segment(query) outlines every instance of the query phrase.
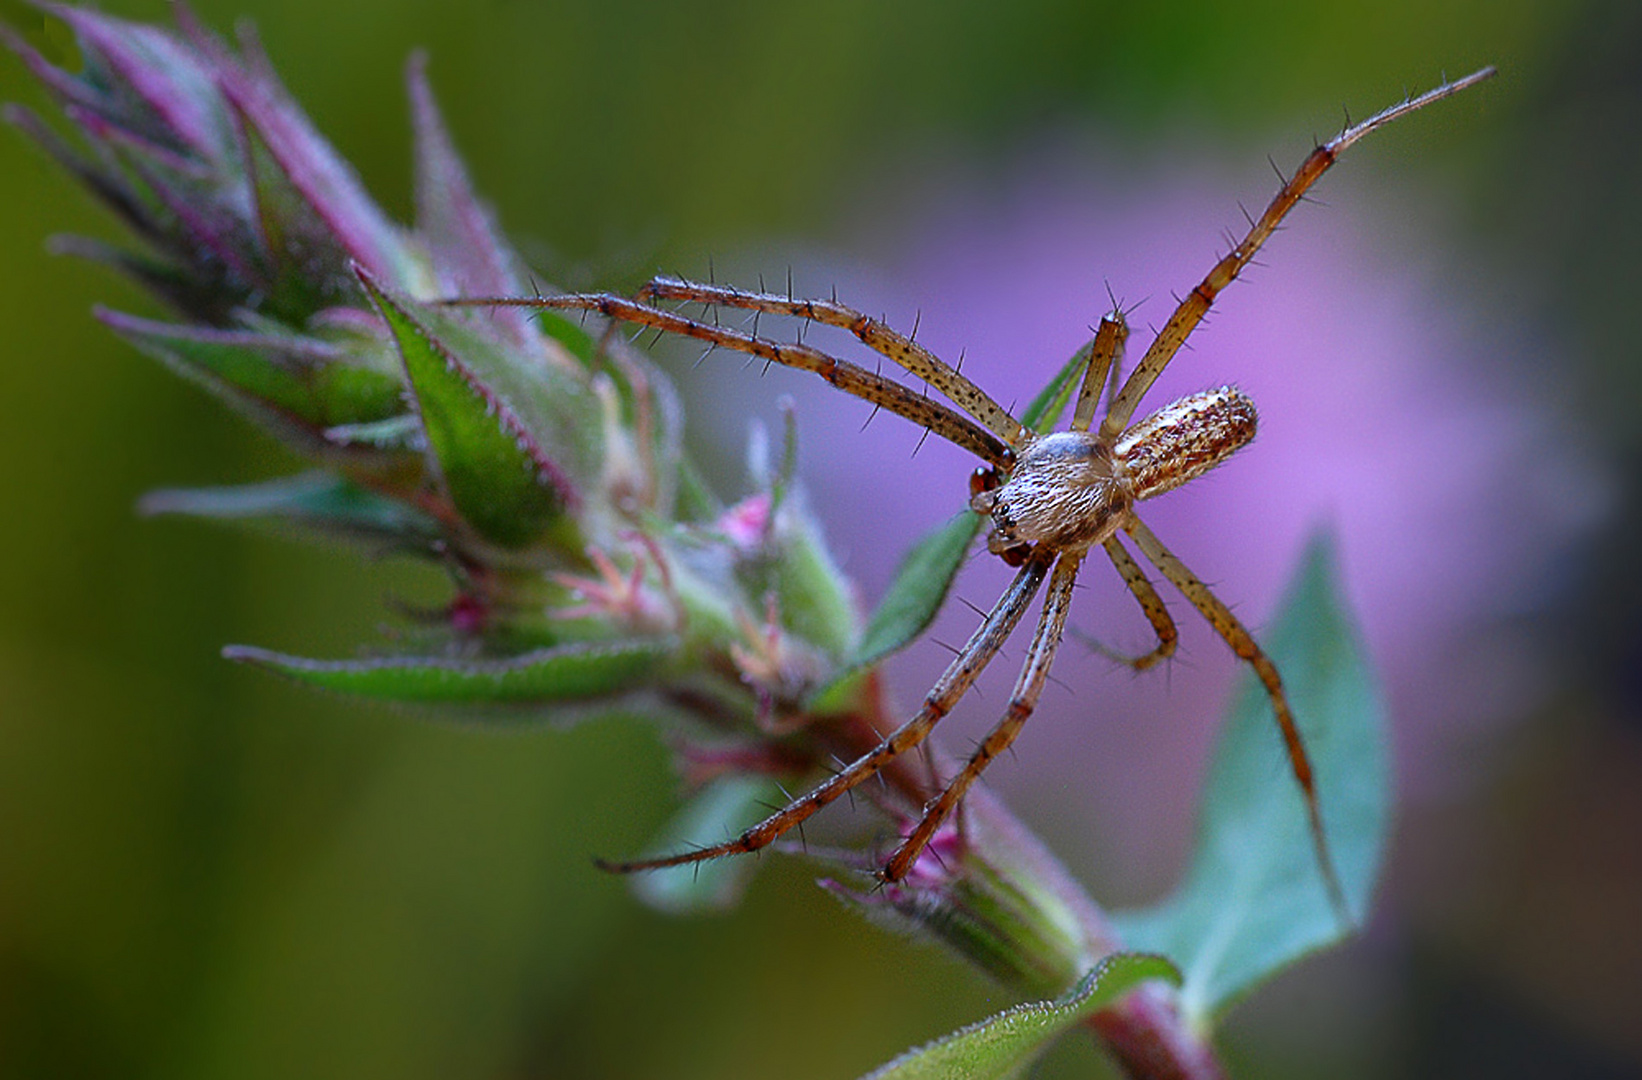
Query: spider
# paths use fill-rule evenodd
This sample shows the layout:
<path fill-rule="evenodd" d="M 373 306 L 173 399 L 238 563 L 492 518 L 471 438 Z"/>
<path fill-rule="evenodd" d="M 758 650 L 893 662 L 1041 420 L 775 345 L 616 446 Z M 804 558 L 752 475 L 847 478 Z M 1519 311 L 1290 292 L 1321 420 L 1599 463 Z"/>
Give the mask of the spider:
<path fill-rule="evenodd" d="M 1119 538 L 1120 532 L 1195 607 L 1239 658 L 1250 665 L 1267 693 L 1306 812 L 1316 861 L 1331 904 L 1344 923 L 1352 922 L 1323 824 L 1314 772 L 1277 669 L 1239 619 L 1140 519 L 1136 505 L 1212 470 L 1254 436 L 1258 417 L 1252 400 L 1230 385 L 1198 392 L 1133 421 L 1141 400 L 1215 302 L 1309 189 L 1346 149 L 1379 127 L 1493 76 L 1491 66 L 1388 108 L 1316 147 L 1238 242 L 1182 300 L 1127 378 L 1117 382 L 1128 326 L 1120 308 L 1101 319 L 1088 352 L 1072 420 L 1066 430 L 1041 434 L 1027 427 L 957 369 L 891 327 L 833 300 L 803 299 L 663 277 L 654 279 L 633 299 L 607 293 L 453 300 L 453 304 L 595 311 L 613 320 L 685 336 L 818 375 L 841 390 L 901 416 L 975 454 L 984 464 L 970 477 L 970 508 L 990 519 L 987 549 L 1018 570 L 1015 578 L 906 722 L 823 782 L 731 840 L 678 854 L 601 866 L 619 873 L 652 870 L 763 849 L 921 743 L 976 682 L 1047 582 L 1047 597 L 1004 715 L 937 795 L 876 874 L 883 883 L 901 880 L 991 761 L 1010 746 L 1036 706 L 1063 635 L 1077 574 L 1096 548 L 1110 560 L 1152 626 L 1157 645 L 1144 655 L 1120 658 L 1139 671 L 1173 655 L 1178 635 L 1174 621 L 1141 565 Z M 952 402 L 951 408 L 882 375 L 805 345 L 740 332 L 656 306 L 662 300 L 790 316 L 844 329 Z M 1096 414 L 1109 378 L 1106 409 L 1096 424 Z"/>

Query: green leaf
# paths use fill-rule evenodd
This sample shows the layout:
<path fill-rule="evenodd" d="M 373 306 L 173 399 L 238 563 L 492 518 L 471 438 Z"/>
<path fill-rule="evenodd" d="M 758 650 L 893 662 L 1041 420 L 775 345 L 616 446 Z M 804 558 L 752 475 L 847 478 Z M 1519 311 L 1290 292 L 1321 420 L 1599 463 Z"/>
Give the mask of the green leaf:
<path fill-rule="evenodd" d="M 782 513 L 776 553 L 768 568 L 767 583 L 778 598 L 781 621 L 787 628 L 837 661 L 851 653 L 857 630 L 857 614 L 846 580 L 823 540 L 818 524 L 804 508 L 791 502 Z"/>
<path fill-rule="evenodd" d="M 776 596 L 781 624 L 838 663 L 852 652 L 858 631 L 857 612 L 845 578 L 826 546 L 819 525 L 800 498 L 792 497 L 796 489 L 793 477 L 797 459 L 797 430 L 795 413 L 790 404 L 783 404 L 783 437 L 780 460 L 772 467 L 766 435 L 761 425 L 754 425 L 749 446 L 749 471 L 755 484 L 769 492 L 768 512 L 773 523 L 770 546 L 756 559 L 743 560 L 736 569 L 750 597 Z"/>
<path fill-rule="evenodd" d="M 652 846 L 655 853 L 666 854 L 716 843 L 767 813 L 769 807 L 787 801 L 779 785 L 769 777 L 747 774 L 721 776 L 697 791 L 658 835 Z M 723 910 L 736 903 L 759 862 L 748 858 L 722 858 L 689 865 L 671 867 L 635 875 L 632 880 L 633 891 L 650 906 L 670 914 L 688 914 Z"/>
<path fill-rule="evenodd" d="M 1020 417 L 1021 423 L 1029 429 L 1040 432 L 1053 427 L 1058 421 L 1069 401 L 1088 362 L 1090 346 L 1086 346 L 1075 353 L 1051 381 L 1034 397 Z"/>
<path fill-rule="evenodd" d="M 984 519 L 972 511 L 964 510 L 924 536 L 903 558 L 887 591 L 868 624 L 855 660 L 857 666 L 870 665 L 897 651 L 927 628 L 934 618 Z"/>
<path fill-rule="evenodd" d="M 1303 802 L 1265 694 L 1251 674 L 1245 678 L 1211 764 L 1193 861 L 1178 892 L 1156 907 L 1119 918 L 1123 940 L 1133 947 L 1165 953 L 1178 961 L 1185 975 L 1181 1004 L 1191 1022 L 1205 1027 L 1242 993 L 1300 957 L 1346 936 L 1331 906 L 1314 853 Z M 1359 920 L 1365 915 L 1382 856 L 1390 800 L 1384 708 L 1357 631 L 1337 588 L 1333 540 L 1321 533 L 1311 540 L 1281 605 L 1267 651 L 1280 670 L 1313 765 L 1325 829 L 1349 907 Z"/>
<path fill-rule="evenodd" d="M 1111 1005 L 1143 982 L 1160 979 L 1178 984 L 1179 972 L 1163 957 L 1134 954 L 1119 954 L 1105 957 L 1066 994 L 1052 1002 L 1037 1002 L 1020 1005 L 910 1052 L 867 1075 L 863 1080 L 1010 1080 L 1022 1076 L 1053 1039 L 1088 1016 Z"/>
<path fill-rule="evenodd" d="M 254 484 L 192 489 L 172 489 L 153 492 L 143 497 L 138 508 L 145 514 L 180 514 L 227 520 L 271 519 L 321 531 L 366 539 L 399 542 L 435 542 L 442 534 L 438 522 L 401 502 L 380 496 L 331 473 L 316 471 Z"/>
<path fill-rule="evenodd" d="M 366 272 L 357 272 L 392 332 L 417 399 L 430 448 L 455 506 L 483 537 L 505 548 L 521 548 L 538 540 L 579 498 L 568 477 L 531 435 L 512 408 L 398 302 L 386 295 Z"/>
<path fill-rule="evenodd" d="M 325 661 L 296 657 L 249 646 L 230 646 L 222 652 L 226 659 L 254 664 L 314 687 L 386 701 L 405 703 L 473 706 L 562 705 L 625 693 L 653 683 L 673 651 L 670 641 L 642 641 L 567 645 L 539 650 L 509 659 L 472 661 L 444 658 L 408 657 L 339 661 Z"/>

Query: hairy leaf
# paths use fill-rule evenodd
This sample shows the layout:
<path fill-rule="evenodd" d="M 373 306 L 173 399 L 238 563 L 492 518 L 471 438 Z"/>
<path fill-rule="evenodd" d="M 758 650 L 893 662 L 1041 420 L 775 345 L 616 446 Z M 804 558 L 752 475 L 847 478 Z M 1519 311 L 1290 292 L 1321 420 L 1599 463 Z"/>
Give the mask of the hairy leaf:
<path fill-rule="evenodd" d="M 298 326 L 323 308 L 347 302 L 359 303 L 355 280 L 349 272 L 351 255 L 322 214 L 269 145 L 264 134 L 244 111 L 234 108 L 240 130 L 245 169 L 254 207 L 252 222 L 256 227 L 261 267 L 268 292 L 260 309 Z"/>
<path fill-rule="evenodd" d="M 401 233 L 365 191 L 356 172 L 319 133 L 279 80 L 253 35 L 240 35 L 240 55 L 233 54 L 226 45 L 185 15 L 178 19 L 193 46 L 206 58 L 222 97 L 258 134 L 281 185 L 288 181 L 302 205 L 318 219 L 301 227 L 312 235 L 327 233 L 351 258 L 372 274 L 398 284 L 412 279 L 412 264 Z M 263 180 L 275 180 L 273 173 L 265 173 Z M 335 286 L 346 288 L 345 281 L 336 281 Z"/>
<path fill-rule="evenodd" d="M 448 296 L 510 296 L 521 292 L 520 262 L 498 233 L 492 215 L 474 193 L 467 171 L 454 147 L 427 80 L 425 55 L 418 53 L 407 66 L 407 81 L 414 125 L 416 173 L 415 188 L 417 231 L 428 245 L 441 287 Z M 488 313 L 488 319 L 516 349 L 531 349 L 536 343 L 535 331 L 530 327 L 531 313 L 527 309 L 503 307 Z"/>
<path fill-rule="evenodd" d="M 325 661 L 296 657 L 249 646 L 225 647 L 223 657 L 264 667 L 311 686 L 386 701 L 423 704 L 478 706 L 516 706 L 569 704 L 632 691 L 651 682 L 672 652 L 670 642 L 642 641 L 555 646 L 504 660 L 465 660 L 418 657 Z"/>
<path fill-rule="evenodd" d="M 1179 981 L 1179 972 L 1163 957 L 1135 954 L 1119 954 L 1105 957 L 1066 994 L 1052 1002 L 1037 1002 L 1020 1005 L 907 1053 L 866 1076 L 863 1080 L 1011 1080 L 1021 1076 L 1058 1035 L 1094 1012 L 1111 1005 L 1135 987 L 1149 980 Z"/>

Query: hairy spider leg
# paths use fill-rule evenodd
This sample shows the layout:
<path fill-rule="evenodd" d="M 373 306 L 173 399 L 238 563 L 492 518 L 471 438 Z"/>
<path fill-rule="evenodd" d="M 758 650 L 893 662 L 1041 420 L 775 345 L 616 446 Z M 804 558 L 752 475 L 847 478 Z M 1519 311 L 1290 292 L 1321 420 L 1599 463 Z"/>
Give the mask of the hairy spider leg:
<path fill-rule="evenodd" d="M 870 348 L 896 363 L 910 374 L 927 382 L 988 430 L 1011 446 L 1019 445 L 1025 428 L 974 382 L 916 342 L 880 321 L 834 300 L 797 299 L 772 294 L 749 292 L 731 287 L 698 284 L 669 277 L 656 277 L 639 292 L 640 301 L 656 298 L 708 304 L 804 318 L 849 331 Z"/>
<path fill-rule="evenodd" d="M 1334 864 L 1324 829 L 1312 766 L 1286 695 L 1279 672 L 1249 632 L 1225 604 L 1131 512 L 1123 527 L 1150 562 L 1191 602 L 1239 658 L 1250 664 L 1269 696 L 1285 744 L 1293 776 L 1301 788 L 1316 858 L 1332 905 L 1345 923 L 1354 921 Z"/>
<path fill-rule="evenodd" d="M 877 773 L 902 754 L 920 745 L 940 720 L 958 703 L 1016 627 L 1044 580 L 1056 554 L 1049 550 L 1032 553 L 1003 595 L 926 696 L 922 706 L 914 716 L 855 761 L 779 811 L 726 842 L 668 856 L 627 862 L 598 862 L 602 869 L 624 873 L 683 865 L 730 854 L 758 851 Z"/>
<path fill-rule="evenodd" d="M 1103 542 L 1103 548 L 1153 628 L 1157 641 L 1156 647 L 1148 653 L 1128 657 L 1099 646 L 1104 654 L 1129 666 L 1136 671 L 1143 671 L 1174 654 L 1178 639 L 1177 627 L 1158 593 L 1139 565 L 1114 535 Z"/>
<path fill-rule="evenodd" d="M 923 816 L 877 874 L 881 880 L 892 882 L 904 879 L 934 835 L 987 766 L 1013 742 L 1035 708 L 1063 635 L 1078 568 L 1083 557 L 1080 553 L 1070 552 L 1061 555 L 1051 577 L 1043 610 L 1002 720 L 980 743 L 960 771 L 924 809 Z"/>
<path fill-rule="evenodd" d="M 1459 92 L 1496 74 L 1489 66 L 1454 82 L 1447 82 L 1419 96 L 1409 98 L 1345 130 L 1325 144 L 1315 148 L 1298 169 L 1283 185 L 1240 243 L 1219 260 L 1206 277 L 1182 299 L 1123 386 L 1103 420 L 1099 433 L 1113 439 L 1127 426 L 1144 395 L 1172 359 L 1220 294 L 1240 273 L 1300 199 L 1345 150 L 1366 135 L 1404 115 Z"/>
<path fill-rule="evenodd" d="M 808 345 L 779 342 L 707 323 L 610 293 L 531 297 L 458 298 L 441 301 L 446 306 L 473 307 L 517 307 L 598 312 L 606 317 L 690 337 L 800 370 L 813 372 L 836 388 L 906 418 L 996 466 L 1008 466 L 1013 452 L 997 435 L 953 409 L 860 366 L 830 356 Z"/>
<path fill-rule="evenodd" d="M 1090 348 L 1090 355 L 1069 430 L 1084 432 L 1088 430 L 1093 420 L 1109 370 L 1115 372 L 1120 365 L 1123 348 L 1129 333 L 1129 329 L 1122 313 L 1115 311 L 1101 320 Z"/>

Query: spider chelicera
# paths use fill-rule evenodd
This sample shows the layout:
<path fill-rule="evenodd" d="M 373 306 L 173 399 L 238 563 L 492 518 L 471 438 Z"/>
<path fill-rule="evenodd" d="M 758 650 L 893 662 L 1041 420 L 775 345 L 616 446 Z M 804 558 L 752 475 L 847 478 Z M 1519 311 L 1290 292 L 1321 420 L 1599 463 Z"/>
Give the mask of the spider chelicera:
<path fill-rule="evenodd" d="M 1047 580 L 1047 599 L 1003 717 L 942 789 L 877 873 L 881 881 L 900 881 L 991 760 L 1008 748 L 1035 707 L 1064 634 L 1072 593 L 1081 564 L 1098 547 L 1116 568 L 1156 633 L 1155 649 L 1123 660 L 1139 671 L 1173 654 L 1178 630 L 1141 565 L 1119 539 L 1119 532 L 1199 611 L 1237 656 L 1251 666 L 1269 696 L 1296 783 L 1303 796 L 1314 852 L 1331 903 L 1344 922 L 1351 917 L 1324 830 L 1312 766 L 1277 669 L 1234 613 L 1145 526 L 1135 505 L 1181 485 L 1215 467 L 1254 436 L 1257 418 L 1252 400 L 1229 385 L 1193 394 L 1131 423 L 1141 400 L 1226 287 L 1235 279 L 1298 201 L 1345 150 L 1375 129 L 1493 76 L 1489 67 L 1386 109 L 1314 149 L 1244 236 L 1178 304 L 1133 371 L 1118 385 L 1115 378 L 1129 328 L 1120 309 L 1103 318 L 1090 345 L 1072 421 L 1066 430 L 1044 434 L 1030 430 L 964 375 L 910 338 L 834 300 L 809 300 L 667 278 L 652 280 L 634 299 L 608 294 L 462 299 L 459 304 L 596 311 L 613 320 L 674 333 L 817 374 L 833 386 L 899 415 L 975 454 L 985 463 L 970 479 L 971 509 L 990 518 L 987 549 L 1017 568 L 1016 577 L 906 722 L 819 785 L 731 840 L 676 855 L 605 865 L 619 872 L 651 870 L 762 849 L 920 744 L 992 661 Z M 733 330 L 655 305 L 666 300 L 790 316 L 841 328 L 948 398 L 955 409 L 867 369 L 809 347 Z M 1115 387 L 1097 425 L 1096 414 L 1109 374 Z"/>

